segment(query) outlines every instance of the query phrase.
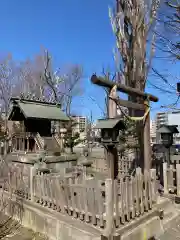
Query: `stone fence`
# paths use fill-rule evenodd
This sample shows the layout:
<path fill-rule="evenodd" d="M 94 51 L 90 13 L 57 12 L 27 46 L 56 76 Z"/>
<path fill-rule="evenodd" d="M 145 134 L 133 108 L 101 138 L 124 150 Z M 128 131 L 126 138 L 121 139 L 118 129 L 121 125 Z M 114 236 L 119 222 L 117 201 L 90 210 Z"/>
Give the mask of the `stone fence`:
<path fill-rule="evenodd" d="M 110 219 L 112 219 L 112 223 L 116 229 L 127 223 L 137 218 L 152 209 L 154 204 L 156 203 L 156 185 L 155 183 L 156 173 L 154 169 L 144 174 L 141 173 L 141 169 L 137 168 L 135 176 L 126 177 L 116 180 L 106 179 L 104 182 L 93 179 L 84 178 L 80 183 L 75 176 L 63 178 L 61 176 L 48 174 L 36 174 L 34 168 L 30 168 L 30 172 L 23 173 L 22 169 L 18 168 L 13 168 L 11 167 L 6 180 L 2 185 L 4 191 L 15 195 L 34 203 L 41 205 L 45 209 L 47 208 L 71 217 L 103 231 L 106 232 Z M 112 191 L 113 193 L 113 199 L 112 196 Z"/>

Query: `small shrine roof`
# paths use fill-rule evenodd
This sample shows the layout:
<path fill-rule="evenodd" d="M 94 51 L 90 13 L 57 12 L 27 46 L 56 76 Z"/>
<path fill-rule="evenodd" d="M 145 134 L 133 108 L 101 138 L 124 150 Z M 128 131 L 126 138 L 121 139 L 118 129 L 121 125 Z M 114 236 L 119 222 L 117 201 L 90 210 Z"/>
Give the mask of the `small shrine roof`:
<path fill-rule="evenodd" d="M 19 108 L 20 110 L 23 114 L 25 118 L 26 118 L 47 119 L 57 121 L 61 120 L 62 121 L 69 121 L 69 119 L 66 115 L 61 109 L 61 106 L 58 104 L 46 102 L 31 100 L 22 99 L 16 98 L 12 98 L 11 100 L 12 104 L 12 108 L 9 115 L 8 119 L 10 120 L 12 119 L 15 108 Z"/>

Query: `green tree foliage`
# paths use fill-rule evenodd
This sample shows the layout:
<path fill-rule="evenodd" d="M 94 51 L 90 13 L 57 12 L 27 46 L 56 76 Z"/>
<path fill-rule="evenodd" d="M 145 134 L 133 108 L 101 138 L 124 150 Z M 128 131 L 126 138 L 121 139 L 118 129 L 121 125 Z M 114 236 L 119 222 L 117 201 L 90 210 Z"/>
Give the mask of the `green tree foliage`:
<path fill-rule="evenodd" d="M 75 146 L 82 142 L 81 138 L 80 140 L 80 134 L 78 133 L 74 133 L 76 134 L 67 134 L 65 138 L 65 147 L 71 148 L 70 149 L 72 154 L 74 152 L 73 149 Z"/>
<path fill-rule="evenodd" d="M 76 132 L 74 134 L 73 132 L 73 128 L 79 123 L 75 122 L 71 117 L 70 120 L 67 126 L 66 125 L 67 132 L 65 136 L 65 147 L 70 148 L 72 154 L 74 152 L 73 149 L 75 146 L 82 142 L 82 140 L 80 138 L 80 134 Z"/>
<path fill-rule="evenodd" d="M 123 116 L 124 123 L 125 125 L 125 129 L 121 131 L 120 130 L 119 141 L 120 145 L 119 150 L 122 154 L 125 150 L 130 149 L 137 149 L 139 148 L 138 139 L 137 129 L 137 125 L 136 122 L 129 120 L 127 117 Z"/>

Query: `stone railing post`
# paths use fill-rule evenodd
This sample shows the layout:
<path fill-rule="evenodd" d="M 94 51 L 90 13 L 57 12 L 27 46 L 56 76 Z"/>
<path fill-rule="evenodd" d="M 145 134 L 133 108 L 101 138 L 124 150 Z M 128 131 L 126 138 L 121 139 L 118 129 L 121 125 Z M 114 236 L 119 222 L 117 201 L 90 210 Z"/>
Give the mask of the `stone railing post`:
<path fill-rule="evenodd" d="M 106 179 L 105 182 L 105 192 L 106 198 L 105 202 L 106 216 L 106 226 L 104 230 L 103 236 L 106 237 L 110 237 L 113 233 L 114 227 L 114 209 L 114 198 L 112 203 L 113 187 L 113 180 L 111 179 Z M 105 239 L 107 238 L 103 238 Z"/>
<path fill-rule="evenodd" d="M 156 202 L 157 200 L 157 193 L 156 178 L 156 169 L 150 169 L 151 184 L 152 199 L 153 202 Z"/>
<path fill-rule="evenodd" d="M 33 165 L 30 169 L 30 195 L 31 201 L 34 201 L 34 180 L 35 172 L 36 170 L 34 166 Z"/>
<path fill-rule="evenodd" d="M 168 186 L 167 171 L 167 162 L 166 162 L 164 163 L 163 164 L 163 178 L 164 190 L 164 194 L 168 194 Z"/>
<path fill-rule="evenodd" d="M 176 177 L 177 185 L 176 183 L 177 187 L 177 196 L 180 197 L 180 164 L 176 164 Z"/>

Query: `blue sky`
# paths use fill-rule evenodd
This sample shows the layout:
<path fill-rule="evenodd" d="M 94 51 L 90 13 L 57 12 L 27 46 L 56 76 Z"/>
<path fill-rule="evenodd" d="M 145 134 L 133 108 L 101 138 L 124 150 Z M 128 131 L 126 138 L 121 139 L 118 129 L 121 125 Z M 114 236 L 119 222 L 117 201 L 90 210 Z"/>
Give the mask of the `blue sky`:
<path fill-rule="evenodd" d="M 97 103 L 102 106 L 103 98 L 103 91 L 98 87 L 91 85 L 89 79 L 92 73 L 101 73 L 103 67 L 108 67 L 113 68 L 113 56 L 112 51 L 115 44 L 115 40 L 112 32 L 108 14 L 108 5 L 112 5 L 112 0 L 51 0 L 12 0 L 1 0 L 0 4 L 1 14 L 0 16 L 1 28 L 0 53 L 11 52 L 15 59 L 22 60 L 31 57 L 39 52 L 41 46 L 48 48 L 53 57 L 55 66 L 60 66 L 66 64 L 81 64 L 84 68 L 84 73 L 85 97 L 79 97 L 74 104 L 73 111 L 83 114 L 90 115 L 90 111 L 93 110 L 93 118 L 101 117 L 101 111 L 97 105 L 88 96 L 97 99 Z M 160 97 L 160 103 L 152 106 L 155 109 L 164 104 L 172 103 L 177 96 L 173 95 L 173 99 L 168 99 L 168 97 L 156 90 L 148 86 L 147 90 Z M 170 64 L 164 64 L 156 58 L 155 63 L 158 68 L 167 71 L 170 67 L 173 74 L 177 72 L 177 66 Z M 154 109 L 153 116 L 155 111 Z"/>

